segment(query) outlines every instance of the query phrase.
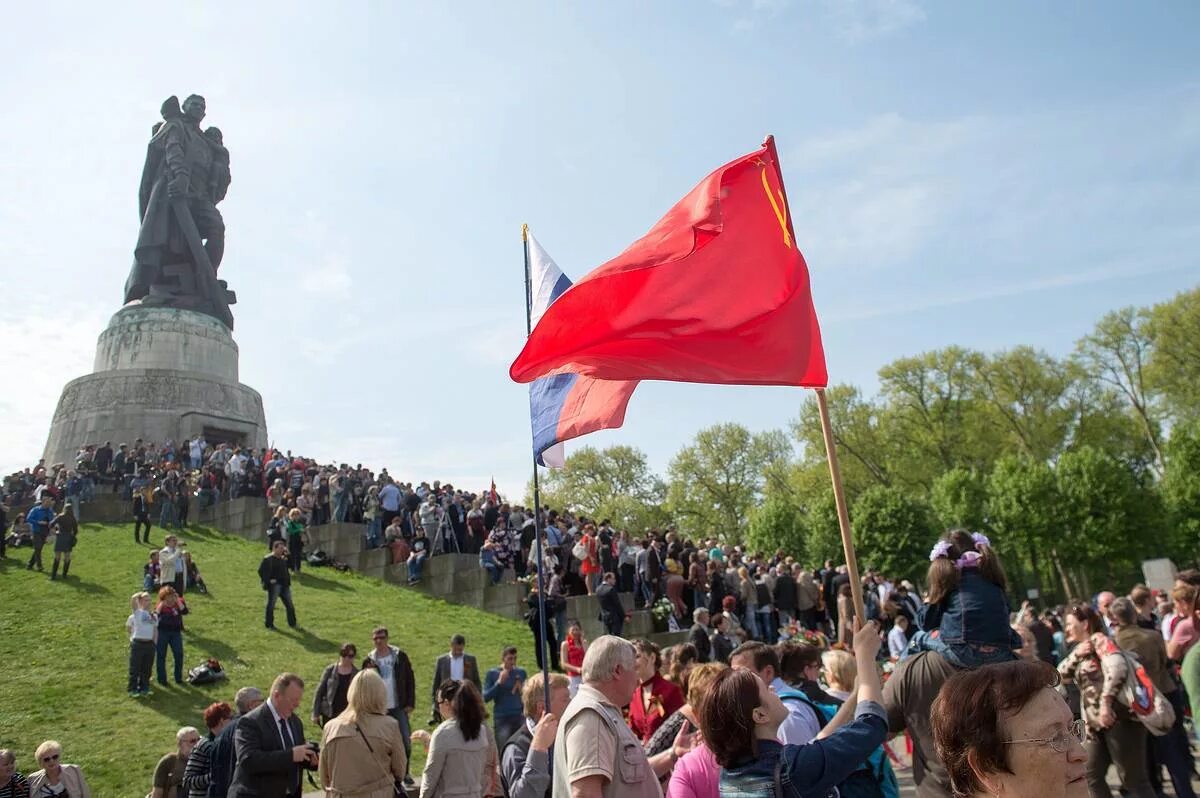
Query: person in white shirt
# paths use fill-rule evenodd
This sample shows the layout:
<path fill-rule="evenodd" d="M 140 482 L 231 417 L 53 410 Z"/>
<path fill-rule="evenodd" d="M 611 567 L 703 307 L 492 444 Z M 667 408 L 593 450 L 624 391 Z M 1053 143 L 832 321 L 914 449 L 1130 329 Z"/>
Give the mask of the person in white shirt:
<path fill-rule="evenodd" d="M 126 622 L 126 628 L 129 635 L 130 646 L 128 682 L 128 694 L 132 697 L 137 698 L 150 695 L 149 682 L 155 654 L 156 618 L 149 610 L 151 598 L 149 593 L 142 591 L 131 595 L 131 613 Z"/>
<path fill-rule="evenodd" d="M 909 625 L 908 617 L 902 615 L 898 615 L 891 630 L 888 634 L 888 642 L 889 654 L 893 661 L 904 659 L 907 654 L 909 642 L 907 632 Z"/>
<path fill-rule="evenodd" d="M 760 642 L 749 642 L 741 645 L 731 654 L 730 663 L 732 668 L 752 671 L 774 692 L 783 699 L 790 715 L 778 728 L 779 741 L 786 745 L 806 745 L 816 738 L 822 727 L 821 721 L 807 702 L 799 699 L 797 691 L 788 686 L 779 676 L 780 667 L 778 654 L 774 648 Z"/>
<path fill-rule="evenodd" d="M 465 653 L 465 636 L 456 633 L 451 639 L 449 652 L 438 657 L 435 664 L 433 687 L 431 693 L 433 697 L 431 719 L 439 724 L 443 719 L 438 711 L 436 698 L 438 687 L 447 679 L 458 681 L 470 681 L 480 690 L 482 690 L 480 675 L 475 656 Z"/>
<path fill-rule="evenodd" d="M 159 551 L 160 585 L 172 585 L 176 593 L 182 596 L 184 592 L 184 584 L 185 570 L 183 557 L 178 545 L 177 536 L 171 535 L 166 538 L 164 547 Z"/>

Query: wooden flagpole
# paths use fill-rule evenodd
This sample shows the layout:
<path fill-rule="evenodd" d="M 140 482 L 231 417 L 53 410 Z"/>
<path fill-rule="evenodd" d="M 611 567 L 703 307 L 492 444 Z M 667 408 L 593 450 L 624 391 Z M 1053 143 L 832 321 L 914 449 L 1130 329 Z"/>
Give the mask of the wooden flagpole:
<path fill-rule="evenodd" d="M 827 458 L 833 488 L 838 520 L 856 617 L 861 624 L 866 622 L 862 585 L 859 575 L 844 489 L 842 482 L 836 448 L 824 388 L 815 389 Z"/>
<path fill-rule="evenodd" d="M 861 580 L 859 576 L 852 532 L 830 419 L 824 389 L 817 387 L 816 392 L 824 442 L 832 483 L 840 531 L 856 616 L 861 624 L 866 621 Z M 763 142 L 778 172 L 782 203 L 786 217 L 787 230 L 794 245 L 798 246 L 795 235 L 780 164 L 773 136 L 768 135 Z"/>

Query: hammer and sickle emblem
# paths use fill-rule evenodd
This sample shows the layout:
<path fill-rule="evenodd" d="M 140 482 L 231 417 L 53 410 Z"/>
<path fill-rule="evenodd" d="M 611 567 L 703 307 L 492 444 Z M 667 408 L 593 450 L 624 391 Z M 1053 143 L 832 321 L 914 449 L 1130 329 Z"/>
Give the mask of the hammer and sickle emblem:
<path fill-rule="evenodd" d="M 767 167 L 763 163 L 760 175 L 763 188 L 770 202 L 782 231 L 785 245 L 790 249 L 792 245 L 791 236 L 787 226 L 786 204 L 781 189 L 778 193 L 778 198 L 770 188 L 767 177 Z"/>

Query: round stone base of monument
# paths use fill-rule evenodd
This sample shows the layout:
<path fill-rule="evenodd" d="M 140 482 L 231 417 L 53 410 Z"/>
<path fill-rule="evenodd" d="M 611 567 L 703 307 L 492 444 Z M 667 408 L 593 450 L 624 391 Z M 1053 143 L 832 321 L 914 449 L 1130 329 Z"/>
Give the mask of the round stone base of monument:
<path fill-rule="evenodd" d="M 133 305 L 118 311 L 98 339 L 94 373 L 67 383 L 55 412 L 45 452 L 47 463 L 72 463 L 80 445 L 132 443 L 138 439 L 157 444 L 170 440 L 177 444 L 199 433 L 211 443 L 228 443 L 262 449 L 268 442 L 261 395 L 238 381 L 238 348 L 226 326 L 210 316 L 194 311 Z"/>
<path fill-rule="evenodd" d="M 65 387 L 55 412 L 45 454 L 48 462 L 71 463 L 80 445 L 111 442 L 114 448 L 121 443 L 132 444 L 138 438 L 158 444 L 170 440 L 178 444 L 196 434 L 201 434 L 212 444 L 225 443 L 262 448 L 267 445 L 266 426 L 261 396 L 248 386 L 175 370 L 146 369 L 102 372 L 75 379 Z"/>
<path fill-rule="evenodd" d="M 174 308 L 152 307 L 131 304 L 114 315 L 98 339 L 94 372 L 134 369 L 168 369 L 209 375 L 221 380 L 238 382 L 238 348 L 229 329 L 216 318 L 199 312 Z"/>

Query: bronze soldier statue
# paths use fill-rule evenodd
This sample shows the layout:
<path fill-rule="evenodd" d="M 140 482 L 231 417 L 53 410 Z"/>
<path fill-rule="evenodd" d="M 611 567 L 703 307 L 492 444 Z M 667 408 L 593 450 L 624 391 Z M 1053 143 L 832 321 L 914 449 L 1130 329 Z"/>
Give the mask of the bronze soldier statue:
<path fill-rule="evenodd" d="M 190 309 L 213 315 L 232 329 L 233 321 L 229 306 L 236 298 L 216 275 L 224 253 L 224 221 L 216 205 L 224 198 L 230 181 L 229 155 L 218 128 L 200 129 L 207 108 L 203 97 L 191 94 L 181 106 L 173 95 L 162 106 L 163 122 L 155 124 L 149 145 L 139 192 L 140 228 L 133 267 L 126 284 L 125 300 L 127 304 Z"/>

